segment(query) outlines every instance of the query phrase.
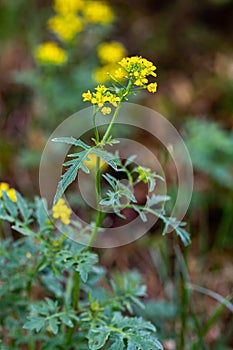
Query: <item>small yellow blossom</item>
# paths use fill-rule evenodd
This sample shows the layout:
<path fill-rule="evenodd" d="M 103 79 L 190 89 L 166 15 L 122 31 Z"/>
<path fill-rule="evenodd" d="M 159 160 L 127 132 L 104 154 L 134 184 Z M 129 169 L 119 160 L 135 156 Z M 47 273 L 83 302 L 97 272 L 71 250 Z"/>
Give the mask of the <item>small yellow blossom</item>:
<path fill-rule="evenodd" d="M 147 85 L 147 90 L 152 93 L 155 93 L 157 90 L 157 83 L 151 83 Z"/>
<path fill-rule="evenodd" d="M 126 51 L 123 45 L 119 42 L 113 41 L 114 42 L 104 43 L 103 43 L 98 46 L 97 53 L 100 60 L 103 64 L 114 63 L 118 62 L 119 61 L 126 55 Z"/>
<path fill-rule="evenodd" d="M 83 99 L 84 103 L 85 101 L 89 101 L 94 105 L 98 105 L 98 107 L 104 107 L 102 106 L 106 103 L 111 103 L 115 108 L 117 105 L 117 104 L 120 100 L 119 96 L 116 95 L 110 92 L 108 88 L 103 85 L 98 85 L 95 89 L 96 91 L 92 93 L 88 90 L 88 92 L 82 94 Z"/>
<path fill-rule="evenodd" d="M 32 257 L 32 254 L 29 252 L 26 253 L 26 258 L 29 259 Z"/>
<path fill-rule="evenodd" d="M 82 94 L 83 100 L 84 102 L 89 101 L 91 101 L 92 97 L 92 94 L 89 89 L 87 92 Z"/>
<path fill-rule="evenodd" d="M 56 15 L 53 17 L 49 19 L 48 24 L 49 29 L 55 33 L 62 41 L 67 42 L 71 41 L 76 35 L 78 33 L 83 29 L 83 25 L 81 19 L 77 16 L 74 14 L 70 13 L 64 16 L 62 15 Z"/>
<path fill-rule="evenodd" d="M 90 170 L 94 170 L 96 169 L 96 165 L 97 155 L 95 154 L 89 154 L 88 157 L 88 159 L 84 161 L 84 163 Z M 107 168 L 108 166 L 108 165 L 101 157 L 100 160 L 100 168 L 103 170 Z"/>
<path fill-rule="evenodd" d="M 102 114 L 105 115 L 109 115 L 111 112 L 111 108 L 109 107 L 103 107 L 101 110 Z"/>
<path fill-rule="evenodd" d="M 108 90 L 106 86 L 104 85 L 99 85 L 94 89 L 98 92 L 96 93 L 104 93 Z"/>
<path fill-rule="evenodd" d="M 65 15 L 72 13 L 75 14 L 80 10 L 82 10 L 85 4 L 86 3 L 82 0 L 54 0 L 54 4 L 53 6 L 55 11 L 60 14 Z"/>
<path fill-rule="evenodd" d="M 17 202 L 17 198 L 15 189 L 11 188 L 10 188 L 8 183 L 3 182 L 1 183 L 0 184 L 0 198 L 1 198 L 3 194 L 2 194 L 4 190 L 6 192 L 8 196 L 13 202 Z"/>
<path fill-rule="evenodd" d="M 35 53 L 35 57 L 40 63 L 45 64 L 60 65 L 64 64 L 67 60 L 67 55 L 65 51 L 61 48 L 54 42 L 47 42 L 38 46 Z"/>
<path fill-rule="evenodd" d="M 119 69 L 115 70 L 114 75 L 114 77 L 118 79 L 122 79 L 125 78 L 126 74 L 126 71 L 121 68 L 117 68 Z"/>
<path fill-rule="evenodd" d="M 82 11 L 83 15 L 87 22 L 92 23 L 108 24 L 112 22 L 114 18 L 114 14 L 110 6 L 104 1 L 86 1 L 85 6 Z"/>
<path fill-rule="evenodd" d="M 64 199 L 60 198 L 62 199 L 59 199 L 56 205 L 54 205 L 52 209 L 53 213 L 53 217 L 56 219 L 60 218 L 63 223 L 67 225 L 70 224 L 70 218 L 72 211 L 65 203 Z"/>

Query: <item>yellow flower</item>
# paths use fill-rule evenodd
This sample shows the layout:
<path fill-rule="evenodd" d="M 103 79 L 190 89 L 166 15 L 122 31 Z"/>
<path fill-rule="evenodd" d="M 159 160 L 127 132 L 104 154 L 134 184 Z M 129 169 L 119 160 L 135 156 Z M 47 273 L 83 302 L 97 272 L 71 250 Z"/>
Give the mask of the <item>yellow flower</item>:
<path fill-rule="evenodd" d="M 102 107 L 105 103 L 110 103 L 114 106 L 116 107 L 118 102 L 120 101 L 120 97 L 110 92 L 108 88 L 103 85 L 98 85 L 95 89 L 96 91 L 92 93 L 88 90 L 88 92 L 82 94 L 83 99 L 84 103 L 85 101 L 89 101 L 94 105 L 98 105 L 98 107 Z"/>
<path fill-rule="evenodd" d="M 39 62 L 43 64 L 60 65 L 64 64 L 67 60 L 67 55 L 65 51 L 61 48 L 54 42 L 47 42 L 38 46 L 35 52 L 35 57 Z"/>
<path fill-rule="evenodd" d="M 63 15 L 66 15 L 70 13 L 76 14 L 79 10 L 83 9 L 84 3 L 84 1 L 82 0 L 54 0 L 54 4 L 53 6 L 55 11 Z"/>
<path fill-rule="evenodd" d="M 104 93 L 108 90 L 106 86 L 102 85 L 99 85 L 94 89 L 98 92 L 96 93 Z"/>
<path fill-rule="evenodd" d="M 147 90 L 152 93 L 155 93 L 157 90 L 157 83 L 151 83 L 147 85 Z"/>
<path fill-rule="evenodd" d="M 118 68 L 116 71 L 115 69 L 114 76 L 116 79 L 121 79 L 125 78 L 126 74 L 126 71 L 121 68 Z"/>
<path fill-rule="evenodd" d="M 132 79 L 135 85 L 143 87 L 148 83 L 148 81 L 147 77 L 151 75 L 155 77 L 156 77 L 156 73 L 154 72 L 156 68 L 153 64 L 153 63 L 144 58 L 140 56 L 134 56 L 132 57 L 127 57 L 122 59 L 119 63 L 119 64 L 125 71 L 127 76 Z"/>
<path fill-rule="evenodd" d="M 63 223 L 67 225 L 70 224 L 70 218 L 72 211 L 65 203 L 64 199 L 59 199 L 56 205 L 54 205 L 52 209 L 53 213 L 53 217 L 56 219 L 60 218 Z"/>
<path fill-rule="evenodd" d="M 90 170 L 94 170 L 96 169 L 96 165 L 97 155 L 95 154 L 89 154 L 88 156 L 88 160 L 85 160 L 84 163 Z M 101 167 L 103 171 L 105 169 L 109 166 L 108 165 L 104 160 L 100 158 L 100 169 Z"/>
<path fill-rule="evenodd" d="M 72 40 L 75 36 L 78 33 L 83 29 L 83 25 L 81 19 L 74 14 L 70 13 L 64 16 L 62 15 L 57 15 L 53 17 L 48 21 L 48 25 L 49 29 L 55 33 L 59 38 L 65 42 L 68 42 Z"/>
<path fill-rule="evenodd" d="M 109 115 L 111 112 L 111 108 L 109 107 L 103 107 L 101 110 L 102 114 L 105 115 Z"/>
<path fill-rule="evenodd" d="M 113 41 L 114 42 L 104 43 L 103 43 L 99 45 L 97 50 L 98 56 L 100 60 L 103 64 L 114 63 L 115 63 L 119 61 L 126 55 L 126 51 L 123 45 L 119 42 Z"/>
<path fill-rule="evenodd" d="M 17 198 L 15 189 L 9 187 L 9 184 L 8 184 L 4 182 L 0 183 L 0 198 L 2 197 L 3 193 L 3 191 L 5 191 L 10 199 L 14 202 L 17 202 Z"/>
<path fill-rule="evenodd" d="M 109 6 L 105 1 L 86 1 L 85 6 L 83 9 L 83 15 L 87 22 L 92 23 L 98 23 L 107 24 L 112 22 L 114 18 L 114 15 L 112 10 Z"/>
<path fill-rule="evenodd" d="M 87 92 L 82 94 L 83 100 L 84 102 L 89 101 L 91 101 L 92 97 L 92 94 L 89 89 Z"/>

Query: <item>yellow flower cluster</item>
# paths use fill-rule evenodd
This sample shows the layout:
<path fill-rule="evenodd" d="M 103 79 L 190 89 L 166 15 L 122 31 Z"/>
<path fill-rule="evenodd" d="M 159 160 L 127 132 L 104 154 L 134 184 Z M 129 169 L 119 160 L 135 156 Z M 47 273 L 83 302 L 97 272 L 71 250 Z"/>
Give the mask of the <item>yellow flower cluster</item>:
<path fill-rule="evenodd" d="M 94 80 L 98 83 L 105 83 L 105 82 L 110 80 L 110 76 L 113 76 L 117 68 L 117 62 L 118 62 L 126 55 L 126 51 L 123 45 L 119 42 L 113 41 L 114 42 L 104 43 L 100 44 L 97 51 L 98 56 L 103 66 L 96 69 L 93 75 Z"/>
<path fill-rule="evenodd" d="M 106 1 L 73 0 L 54 0 L 53 5 L 55 15 L 48 20 L 48 27 L 50 31 L 54 33 L 61 42 L 68 43 L 74 40 L 75 36 L 82 31 L 87 24 L 106 24 L 111 23 L 114 18 L 113 11 Z M 43 64 L 60 65 L 67 61 L 67 53 L 54 42 L 47 42 L 37 47 L 35 54 L 37 61 Z"/>
<path fill-rule="evenodd" d="M 104 24 L 111 23 L 114 17 L 112 10 L 106 2 L 102 1 L 75 0 L 74 0 L 54 0 L 54 5 L 53 5 L 56 15 L 48 20 L 48 25 L 49 29 L 57 35 L 59 39 L 65 42 L 69 42 L 74 39 L 76 35 L 83 30 L 84 24 L 91 23 L 95 24 L 96 23 Z"/>
<path fill-rule="evenodd" d="M 56 15 L 49 19 L 48 24 L 49 29 L 56 34 L 59 38 L 61 40 L 65 42 L 69 42 L 69 41 L 73 40 L 77 33 L 81 32 L 83 28 L 83 24 L 80 18 L 74 14 L 73 13 L 69 13 L 65 15 L 59 15 L 61 14 Z"/>
<path fill-rule="evenodd" d="M 3 191 L 5 191 L 10 199 L 14 202 L 18 201 L 17 200 L 16 193 L 15 189 L 11 188 L 10 188 L 8 183 L 3 182 L 1 183 L 0 184 L 0 199 L 3 195 Z"/>
<path fill-rule="evenodd" d="M 111 93 L 109 89 L 103 85 L 98 85 L 95 89 L 96 91 L 92 93 L 89 89 L 86 93 L 83 93 L 82 95 L 84 103 L 85 101 L 89 101 L 94 105 L 98 105 L 96 106 L 100 107 L 104 106 L 105 103 L 109 103 L 116 107 L 118 102 L 120 101 L 120 97 L 115 94 Z M 112 111 L 109 109 L 107 110 L 103 108 L 102 110 L 103 114 L 108 114 Z"/>
<path fill-rule="evenodd" d="M 62 198 L 58 200 L 57 204 L 53 206 L 52 210 L 53 212 L 53 217 L 56 219 L 60 218 L 62 223 L 66 224 L 66 225 L 70 224 L 70 218 L 72 211 L 65 203 L 64 198 L 63 200 Z"/>
<path fill-rule="evenodd" d="M 35 57 L 40 63 L 45 64 L 61 65 L 65 63 L 67 60 L 67 55 L 65 51 L 61 48 L 54 42 L 47 42 L 38 46 L 35 52 Z"/>
<path fill-rule="evenodd" d="M 149 92 L 156 92 L 157 83 L 152 83 L 148 84 L 148 76 L 152 76 L 156 77 L 157 76 L 155 72 L 156 68 L 153 64 L 153 63 L 144 58 L 140 56 L 134 56 L 132 57 L 127 57 L 122 59 L 119 63 L 120 67 L 116 72 L 116 76 L 119 77 L 125 76 L 126 78 L 131 79 L 136 86 L 147 88 Z"/>

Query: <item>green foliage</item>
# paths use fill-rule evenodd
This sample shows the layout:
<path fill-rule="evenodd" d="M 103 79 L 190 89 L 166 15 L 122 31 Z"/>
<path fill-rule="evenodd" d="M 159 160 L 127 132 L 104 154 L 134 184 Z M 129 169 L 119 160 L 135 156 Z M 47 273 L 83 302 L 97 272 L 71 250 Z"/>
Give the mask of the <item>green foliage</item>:
<path fill-rule="evenodd" d="M 101 349 L 108 342 L 109 349 L 136 350 L 142 350 L 140 349 L 150 350 L 163 349 L 161 344 L 154 335 L 155 327 L 149 322 L 147 322 L 141 318 L 133 317 L 123 317 L 119 312 L 115 312 L 110 322 L 95 322 L 90 329 L 88 336 L 89 336 L 89 349 L 94 350 Z"/>
<path fill-rule="evenodd" d="M 40 349 L 66 349 L 70 348 L 79 349 L 101 349 L 107 346 L 111 349 L 118 347 L 124 349 L 162 349 L 162 345 L 156 339 L 154 326 L 140 318 L 124 316 L 125 313 L 134 313 L 134 305 L 138 307 L 144 306 L 140 300 L 146 294 L 146 287 L 142 285 L 140 277 L 135 271 L 128 275 L 117 274 L 110 279 L 100 267 L 95 266 L 98 261 L 97 255 L 85 247 L 74 243 L 63 236 L 59 236 L 46 213 L 46 201 L 36 198 L 34 203 L 29 203 L 18 193 L 19 202 L 10 204 L 8 196 L 4 195 L 0 201 L 1 215 L 4 219 L 12 223 L 14 228 L 21 229 L 21 236 L 18 240 L 6 239 L 1 241 L 0 252 L 0 278 L 1 282 L 0 299 L 1 320 L 0 331 L 4 349 L 16 349 L 25 344 L 40 344 Z M 75 284 L 74 273 L 77 273 L 82 297 L 78 302 L 79 306 L 77 311 L 74 301 L 77 297 L 78 289 L 73 289 Z M 40 289 L 41 301 L 33 300 L 38 287 Z M 104 278 L 108 288 L 104 289 L 99 284 Z M 23 204 L 20 210 L 16 210 L 19 203 Z M 13 217 L 5 213 L 14 213 Z M 7 347 L 9 339 L 12 345 Z"/>
<path fill-rule="evenodd" d="M 186 124 L 187 135 L 186 136 L 186 141 L 192 160 L 194 167 L 210 176 L 214 180 L 218 182 L 222 186 L 233 189 L 233 184 L 232 169 L 231 165 L 233 156 L 233 133 L 225 130 L 216 123 L 210 120 L 190 119 Z"/>

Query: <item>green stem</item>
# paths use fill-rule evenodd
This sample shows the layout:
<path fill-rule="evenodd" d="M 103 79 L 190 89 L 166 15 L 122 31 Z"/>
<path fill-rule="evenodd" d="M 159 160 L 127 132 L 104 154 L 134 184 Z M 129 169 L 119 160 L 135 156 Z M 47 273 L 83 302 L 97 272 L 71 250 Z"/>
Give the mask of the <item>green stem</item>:
<path fill-rule="evenodd" d="M 93 114 L 93 120 L 94 130 L 96 141 L 99 142 L 99 134 L 98 129 L 96 125 L 96 116 L 99 111 L 100 108 L 96 108 Z"/>
<path fill-rule="evenodd" d="M 112 119 L 103 137 L 102 142 L 103 144 L 106 141 L 109 136 L 114 123 L 115 122 L 120 110 L 121 104 L 125 99 L 129 93 L 132 88 L 133 84 L 133 81 L 131 80 L 130 79 L 123 95 L 120 100 L 115 111 Z"/>
<path fill-rule="evenodd" d="M 72 306 L 74 311 L 76 312 L 78 309 L 79 298 L 80 292 L 80 276 L 78 272 L 76 271 L 74 271 L 73 279 L 73 283 L 72 300 Z M 73 327 L 68 329 L 67 334 L 66 340 L 68 345 L 71 344 L 72 339 L 76 324 L 76 321 L 73 321 L 74 324 Z"/>
<path fill-rule="evenodd" d="M 96 192 L 97 210 L 97 214 L 95 223 L 95 227 L 93 229 L 88 246 L 91 247 L 93 244 L 96 238 L 97 233 L 99 225 L 101 224 L 102 218 L 101 205 L 99 204 L 101 197 L 100 175 L 100 159 L 101 158 L 97 157 L 96 162 L 96 181 L 95 188 Z"/>
<path fill-rule="evenodd" d="M 97 210 L 97 214 L 95 223 L 95 227 L 93 229 L 89 242 L 88 247 L 90 248 L 93 244 L 96 238 L 97 232 L 102 220 L 102 216 L 101 205 L 99 204 L 101 197 L 100 175 L 100 159 L 101 158 L 97 157 L 96 164 L 96 190 Z M 115 110 L 114 114 L 110 123 L 100 143 L 103 145 L 110 135 L 113 126 L 116 120 L 119 113 L 122 101 L 125 99 L 131 89 L 133 85 L 133 81 L 130 80 L 126 88 L 124 93 L 119 102 Z M 96 134 L 95 116 L 98 110 L 94 113 L 93 119 L 95 131 Z"/>
<path fill-rule="evenodd" d="M 74 283 L 72 299 L 72 305 L 74 310 L 76 311 L 78 308 L 79 297 L 80 289 L 80 276 L 79 272 L 75 271 L 74 274 Z"/>
<path fill-rule="evenodd" d="M 112 119 L 103 137 L 102 142 L 103 143 L 107 140 L 109 136 L 114 123 L 115 122 L 120 110 L 121 102 L 122 101 L 120 101 L 115 111 Z"/>

